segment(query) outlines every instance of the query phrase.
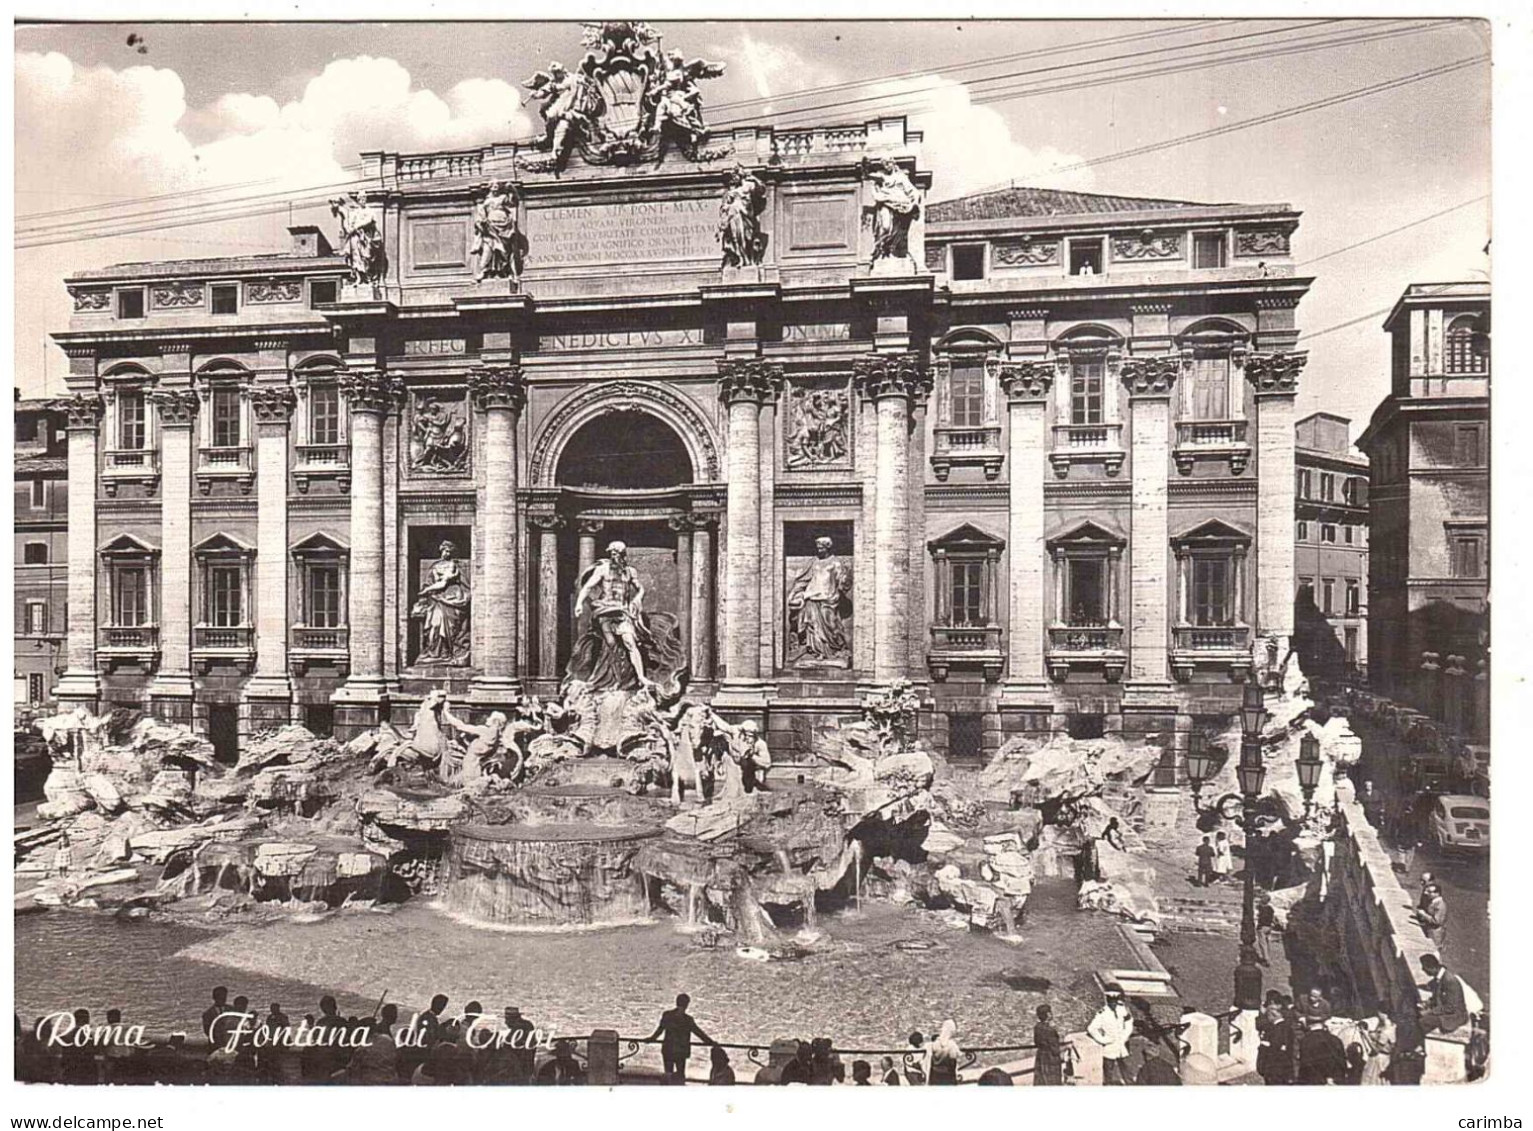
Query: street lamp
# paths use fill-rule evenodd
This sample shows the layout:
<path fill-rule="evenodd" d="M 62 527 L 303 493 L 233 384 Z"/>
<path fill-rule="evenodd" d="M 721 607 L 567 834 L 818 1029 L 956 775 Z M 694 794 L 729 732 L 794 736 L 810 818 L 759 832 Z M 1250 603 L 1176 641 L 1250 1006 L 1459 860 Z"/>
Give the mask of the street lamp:
<path fill-rule="evenodd" d="M 1314 793 L 1318 785 L 1324 765 L 1320 756 L 1320 742 L 1312 733 L 1306 732 L 1300 739 L 1300 754 L 1296 762 L 1299 782 L 1306 806 L 1306 816 L 1312 807 Z"/>
<path fill-rule="evenodd" d="M 1256 840 L 1256 808 L 1266 773 L 1262 762 L 1261 733 L 1266 717 L 1264 693 L 1257 674 L 1253 668 L 1243 688 L 1241 712 L 1242 736 L 1241 751 L 1237 774 L 1242 796 L 1242 827 L 1246 845 L 1239 961 L 1234 972 L 1234 1003 L 1238 1010 L 1255 1010 L 1261 1008 L 1262 976 L 1256 953 L 1255 882 L 1252 853 Z"/>

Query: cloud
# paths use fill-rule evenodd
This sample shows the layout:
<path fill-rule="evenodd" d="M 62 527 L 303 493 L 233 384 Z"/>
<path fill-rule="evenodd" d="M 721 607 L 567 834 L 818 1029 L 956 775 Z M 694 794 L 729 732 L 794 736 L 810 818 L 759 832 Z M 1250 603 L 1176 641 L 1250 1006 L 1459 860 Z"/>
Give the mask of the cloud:
<path fill-rule="evenodd" d="M 808 59 L 789 46 L 755 38 L 745 31 L 732 43 L 710 45 L 708 55 L 724 60 L 730 75 L 739 77 L 750 84 L 757 99 L 768 100 L 753 106 L 725 111 L 728 117 L 766 117 L 779 110 L 787 110 L 816 100 L 785 97 L 800 91 L 816 89 L 836 84 L 846 77 L 832 68 Z"/>
<path fill-rule="evenodd" d="M 928 75 L 873 84 L 868 92 L 886 96 L 885 109 L 877 109 L 880 104 L 866 104 L 880 113 L 907 114 L 913 127 L 925 133 L 921 164 L 933 172 L 932 200 L 948 199 L 1013 181 L 1046 187 L 1090 190 L 1095 182 L 1090 168 L 1061 174 L 1053 171 L 1082 161 L 1082 157 L 1050 147 L 1034 149 L 1014 139 L 1007 119 L 995 109 L 974 103 L 967 85 L 939 76 Z"/>

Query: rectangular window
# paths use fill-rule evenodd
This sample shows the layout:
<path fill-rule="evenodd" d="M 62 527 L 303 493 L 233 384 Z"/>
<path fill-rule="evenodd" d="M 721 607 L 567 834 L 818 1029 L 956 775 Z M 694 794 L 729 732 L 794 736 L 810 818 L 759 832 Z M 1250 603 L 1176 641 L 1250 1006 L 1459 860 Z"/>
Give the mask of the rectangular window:
<path fill-rule="evenodd" d="M 1069 273 L 1076 276 L 1101 274 L 1103 270 L 1103 243 L 1101 239 L 1069 240 Z"/>
<path fill-rule="evenodd" d="M 956 427 L 977 427 L 983 423 L 984 380 L 983 361 L 976 359 L 962 359 L 953 361 L 949 384 L 951 424 Z"/>
<path fill-rule="evenodd" d="M 1298 587 L 1301 594 L 1306 590 L 1311 591 L 1311 600 L 1313 600 L 1312 592 L 1314 585 L 1314 578 L 1301 576 L 1298 580 Z"/>
<path fill-rule="evenodd" d="M 956 281 L 984 279 L 985 247 L 982 243 L 973 245 L 955 245 L 952 249 L 952 279 Z"/>
<path fill-rule="evenodd" d="M 961 626 L 975 626 L 984 624 L 982 612 L 982 590 L 984 562 L 977 560 L 951 562 L 953 624 Z"/>
<path fill-rule="evenodd" d="M 1360 609 L 1360 582 L 1356 579 L 1346 579 L 1345 604 L 1346 615 L 1353 616 L 1359 615 Z"/>
<path fill-rule="evenodd" d="M 1299 520 L 1296 525 L 1296 540 L 1300 542 L 1305 542 L 1308 538 L 1308 523 L 1304 520 Z"/>
<path fill-rule="evenodd" d="M 1483 576 L 1482 560 L 1483 556 L 1483 535 L 1476 534 L 1456 534 L 1451 540 L 1453 577 L 1476 579 Z"/>
<path fill-rule="evenodd" d="M 313 280 L 310 285 L 310 306 L 314 307 L 334 303 L 338 300 L 338 283 L 334 280 Z"/>
<path fill-rule="evenodd" d="M 238 284 L 218 284 L 211 287 L 211 313 L 217 315 L 238 314 Z"/>
<path fill-rule="evenodd" d="M 49 545 L 44 542 L 27 542 L 23 550 L 23 564 L 32 565 L 45 564 L 49 563 Z"/>
<path fill-rule="evenodd" d="M 1322 501 L 1329 502 L 1335 502 L 1335 475 L 1323 472 L 1320 476 L 1320 496 Z"/>
<path fill-rule="evenodd" d="M 41 704 L 45 698 L 44 676 L 40 673 L 29 673 L 27 678 L 28 694 L 28 701 L 33 704 Z"/>
<path fill-rule="evenodd" d="M 125 390 L 118 395 L 118 447 L 128 450 L 140 450 L 145 447 L 146 437 L 146 410 L 144 393 L 137 390 Z"/>
<path fill-rule="evenodd" d="M 1320 531 L 1322 543 L 1329 543 L 1334 544 L 1336 541 L 1336 527 L 1332 524 L 1321 524 Z"/>
<path fill-rule="evenodd" d="M 1334 579 L 1327 578 L 1322 580 L 1322 591 L 1321 610 L 1326 616 L 1334 613 L 1334 590 L 1335 586 Z"/>
<path fill-rule="evenodd" d="M 39 430 L 37 417 L 33 415 L 17 416 L 15 424 L 16 432 L 15 437 L 17 441 L 29 443 L 34 442 L 38 439 Z"/>
<path fill-rule="evenodd" d="M 1299 498 L 1310 498 L 1312 494 L 1312 476 L 1309 469 L 1301 469 L 1296 473 L 1297 481 L 1296 487 Z"/>
<path fill-rule="evenodd" d="M 1455 427 L 1455 465 L 1461 467 L 1477 467 L 1482 465 L 1481 425 L 1474 425 L 1460 425 Z"/>
<path fill-rule="evenodd" d="M 1222 626 L 1232 623 L 1230 574 L 1232 565 L 1226 557 L 1195 557 L 1192 562 L 1193 575 L 1194 623 L 1200 626 Z"/>
<path fill-rule="evenodd" d="M 1350 545 L 1354 543 L 1354 528 L 1349 524 L 1342 524 L 1342 530 L 1344 543 Z"/>
<path fill-rule="evenodd" d="M 238 388 L 226 386 L 213 388 L 210 399 L 212 446 L 217 447 L 235 447 L 241 444 L 241 396 Z"/>
<path fill-rule="evenodd" d="M 46 509 L 47 503 L 47 481 L 39 477 L 30 480 L 30 505 L 32 509 Z"/>
<path fill-rule="evenodd" d="M 1071 423 L 1078 425 L 1102 424 L 1104 408 L 1103 394 L 1105 364 L 1101 361 L 1076 361 L 1071 366 Z"/>
<path fill-rule="evenodd" d="M 1227 355 L 1195 357 L 1187 404 L 1191 419 L 1205 421 L 1220 421 L 1229 419 L 1229 359 Z"/>
<path fill-rule="evenodd" d="M 951 762 L 974 764 L 983 762 L 983 715 L 976 713 L 948 714 L 948 757 Z"/>
<path fill-rule="evenodd" d="M 1344 631 L 1345 660 L 1350 665 L 1355 665 L 1358 661 L 1358 649 L 1359 635 L 1357 627 L 1348 627 Z"/>
<path fill-rule="evenodd" d="M 308 569 L 308 624 L 313 627 L 338 627 L 343 623 L 341 601 L 341 587 L 340 568 L 335 565 L 315 565 Z"/>
<path fill-rule="evenodd" d="M 123 289 L 117 292 L 117 318 L 122 319 L 140 319 L 144 317 L 144 292 L 142 288 Z"/>
<path fill-rule="evenodd" d="M 1067 560 L 1066 597 L 1068 604 L 1068 624 L 1072 626 L 1093 626 L 1106 624 L 1105 560 L 1098 558 L 1071 558 Z"/>
<path fill-rule="evenodd" d="M 116 572 L 116 590 L 114 595 L 113 623 L 118 626 L 125 627 L 141 626 L 149 623 L 147 571 L 143 566 L 119 568 Z"/>
<path fill-rule="evenodd" d="M 1225 237 L 1223 232 L 1208 232 L 1206 233 L 1195 233 L 1193 239 L 1193 267 L 1197 269 L 1225 267 Z"/>
<path fill-rule="evenodd" d="M 341 436 L 339 406 L 339 390 L 336 385 L 312 385 L 309 392 L 309 422 L 310 442 L 319 445 L 339 445 Z"/>
<path fill-rule="evenodd" d="M 242 569 L 238 566 L 211 566 L 208 571 L 210 624 L 219 627 L 237 627 L 242 625 Z"/>
<path fill-rule="evenodd" d="M 26 605 L 25 633 L 29 636 L 45 636 L 48 631 L 48 611 L 47 602 L 40 600 L 29 600 Z"/>

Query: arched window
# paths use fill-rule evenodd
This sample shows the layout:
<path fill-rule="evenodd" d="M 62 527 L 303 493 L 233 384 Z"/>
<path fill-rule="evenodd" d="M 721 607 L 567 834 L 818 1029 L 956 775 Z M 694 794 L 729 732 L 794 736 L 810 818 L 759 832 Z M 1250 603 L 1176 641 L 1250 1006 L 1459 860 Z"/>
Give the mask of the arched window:
<path fill-rule="evenodd" d="M 1482 331 L 1479 318 L 1472 315 L 1460 315 L 1449 323 L 1446 333 L 1445 360 L 1445 372 L 1449 374 L 1466 374 L 1483 373 L 1488 370 L 1488 341 Z"/>

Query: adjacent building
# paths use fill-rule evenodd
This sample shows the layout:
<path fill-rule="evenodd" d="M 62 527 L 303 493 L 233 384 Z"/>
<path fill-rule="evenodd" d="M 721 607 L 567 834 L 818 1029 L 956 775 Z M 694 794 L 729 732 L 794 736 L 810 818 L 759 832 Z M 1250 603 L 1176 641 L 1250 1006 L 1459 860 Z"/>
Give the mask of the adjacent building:
<path fill-rule="evenodd" d="M 675 618 L 695 695 L 766 724 L 774 750 L 792 759 L 874 687 L 912 680 L 934 745 L 956 761 L 979 762 L 1012 732 L 1140 733 L 1174 753 L 1197 720 L 1230 715 L 1253 660 L 1293 634 L 1296 312 L 1308 285 L 1290 258 L 1299 215 L 1287 205 L 1233 205 L 1024 189 L 984 193 L 911 211 L 904 202 L 942 182 L 902 117 L 831 128 L 742 127 L 626 165 L 585 144 L 559 156 L 507 144 L 439 154 L 365 154 L 370 197 L 343 207 L 342 257 L 316 229 L 294 228 L 291 249 L 263 256 L 121 265 L 69 277 L 75 317 L 56 338 L 70 358 L 68 701 L 132 704 L 204 728 L 227 751 L 240 733 L 290 719 L 343 734 L 409 713 L 436 686 L 475 711 L 504 706 L 522 691 L 552 695 L 587 622 L 572 610 L 577 579 L 617 539 L 646 586 L 645 609 Z M 484 259 L 484 232 L 508 225 L 504 179 L 526 260 L 519 271 Z M 469 595 L 465 636 L 431 618 L 444 583 Z M 746 235 L 744 256 L 720 263 L 721 206 Z"/>
<path fill-rule="evenodd" d="M 1368 461 L 1355 450 L 1350 439 L 1350 419 L 1320 411 L 1304 418 L 1296 424 L 1295 539 L 1296 600 L 1294 640 L 1307 674 L 1333 682 L 1356 679 L 1366 674 L 1368 583 Z"/>
<path fill-rule="evenodd" d="M 50 398 L 21 399 L 18 391 L 15 403 L 14 500 L 14 701 L 18 706 L 41 707 L 53 703 L 54 688 L 62 671 L 62 646 L 67 625 L 67 531 L 68 497 L 64 402 Z"/>
<path fill-rule="evenodd" d="M 1358 444 L 1370 460 L 1369 508 L 1371 529 L 1369 670 L 1372 684 L 1387 695 L 1416 704 L 1460 732 L 1484 734 L 1488 720 L 1490 540 L 1489 523 L 1490 465 L 1491 290 L 1484 281 L 1410 285 L 1383 324 L 1392 341 L 1391 392 L 1378 407 Z"/>

